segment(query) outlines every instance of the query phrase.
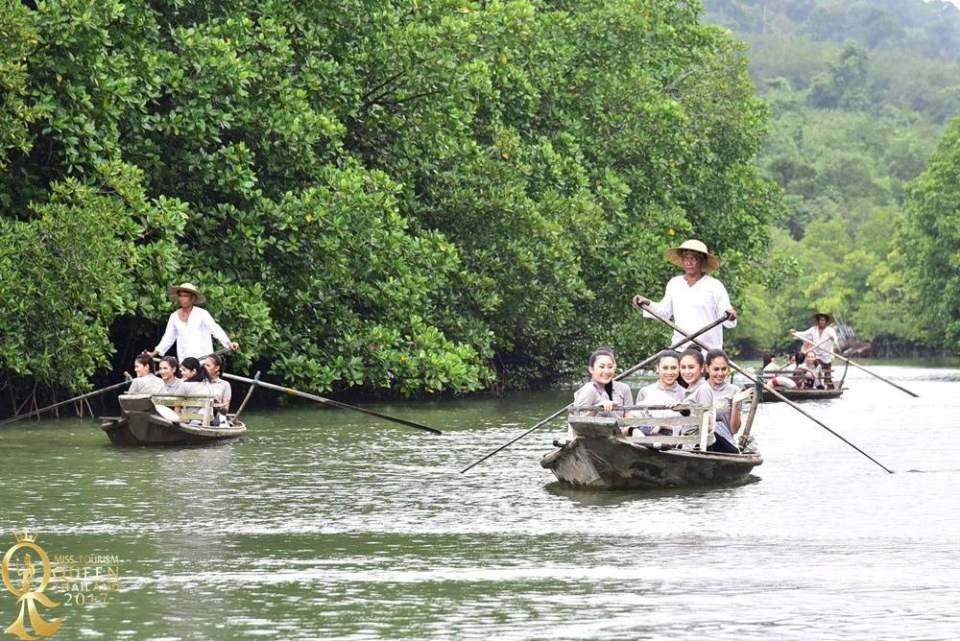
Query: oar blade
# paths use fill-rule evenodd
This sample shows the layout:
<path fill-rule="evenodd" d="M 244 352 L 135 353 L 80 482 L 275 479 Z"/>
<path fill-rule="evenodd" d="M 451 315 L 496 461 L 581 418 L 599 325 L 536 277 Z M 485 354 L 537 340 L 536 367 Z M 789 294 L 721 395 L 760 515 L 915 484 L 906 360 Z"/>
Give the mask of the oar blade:
<path fill-rule="evenodd" d="M 38 416 L 46 412 L 68 404 L 73 403 L 100 395 L 119 388 L 129 384 L 129 379 L 118 383 L 62 401 L 52 404 L 48 406 L 19 415 L 0 421 L 0 427 L 34 416 Z"/>

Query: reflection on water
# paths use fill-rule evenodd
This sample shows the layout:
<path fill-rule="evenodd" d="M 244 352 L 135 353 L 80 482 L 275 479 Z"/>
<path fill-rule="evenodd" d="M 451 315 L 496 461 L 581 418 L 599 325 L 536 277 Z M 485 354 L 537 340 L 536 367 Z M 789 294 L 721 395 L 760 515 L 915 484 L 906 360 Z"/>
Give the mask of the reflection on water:
<path fill-rule="evenodd" d="M 121 591 L 108 606 L 67 610 L 60 637 L 126 639 L 643 639 L 951 639 L 960 637 L 960 518 L 955 491 L 960 474 L 952 446 L 957 424 L 959 370 L 888 364 L 877 371 L 922 395 L 914 399 L 857 370 L 850 370 L 843 400 L 806 404 L 802 407 L 897 472 L 891 476 L 783 403 L 760 406 L 755 433 L 766 462 L 754 471 L 757 482 L 734 487 L 637 492 L 588 492 L 562 487 L 538 463 L 564 427 L 557 421 L 462 476 L 457 471 L 568 402 L 567 393 L 526 394 L 506 399 L 382 405 L 375 409 L 444 429 L 439 438 L 359 415 L 309 406 L 247 415 L 251 433 L 239 444 L 178 449 L 114 449 L 90 422 L 66 421 L 14 426 L 0 430 L 3 454 L 2 536 L 11 543 L 13 529 L 33 528 L 50 554 L 112 554 L 121 557 Z M 0 620 L 15 618 L 16 601 L 8 594 L 0 598 Z"/>

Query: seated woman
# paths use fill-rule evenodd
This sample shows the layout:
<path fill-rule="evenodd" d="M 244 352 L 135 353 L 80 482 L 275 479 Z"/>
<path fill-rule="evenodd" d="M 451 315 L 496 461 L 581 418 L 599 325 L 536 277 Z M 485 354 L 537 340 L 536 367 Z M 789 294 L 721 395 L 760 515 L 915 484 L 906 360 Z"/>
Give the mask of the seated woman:
<path fill-rule="evenodd" d="M 223 363 L 222 358 L 216 354 L 212 354 L 204 360 L 204 365 L 212 392 L 215 399 L 214 408 L 222 415 L 221 423 L 225 421 L 225 416 L 229 410 L 229 406 L 232 398 L 232 389 L 230 383 L 222 379 L 220 376 Z"/>
<path fill-rule="evenodd" d="M 800 387 L 808 389 L 824 389 L 821 378 L 821 371 L 814 352 L 811 351 L 806 353 L 804 360 L 797 368 L 795 374 L 800 379 Z"/>
<path fill-rule="evenodd" d="M 188 357 L 183 359 L 180 365 L 180 372 L 183 381 L 193 383 L 204 382 L 206 379 L 206 371 L 201 365 L 198 359 L 193 357 Z"/>
<path fill-rule="evenodd" d="M 182 382 L 178 377 L 179 364 L 176 357 L 172 356 L 165 356 L 159 361 L 158 370 L 160 377 L 164 384 L 163 394 L 178 395 Z"/>
<path fill-rule="evenodd" d="M 614 380 L 616 369 L 616 363 L 613 351 L 609 348 L 599 348 L 590 355 L 587 368 L 592 379 L 575 392 L 573 407 L 578 408 L 602 406 L 601 416 L 623 416 L 623 411 L 614 411 L 615 407 L 625 407 L 633 404 L 633 397 L 629 386 L 621 382 Z"/>
<path fill-rule="evenodd" d="M 190 422 L 194 424 L 200 424 L 205 420 L 210 423 L 213 417 L 203 410 L 204 397 L 212 396 L 213 392 L 207 384 L 206 371 L 197 358 L 187 356 L 180 364 L 180 373 L 182 379 L 177 392 L 178 395 L 199 397 L 196 401 L 191 401 L 182 407 L 175 408 L 178 413 L 184 412 L 194 415 Z M 203 420 L 196 417 L 203 416 Z"/>
<path fill-rule="evenodd" d="M 635 405 L 657 405 L 670 406 L 679 402 L 683 398 L 684 390 L 678 383 L 680 354 L 673 350 L 664 350 L 658 354 L 656 368 L 658 380 L 640 389 L 635 400 Z M 629 417 L 637 417 L 650 416 L 657 417 L 673 415 L 669 410 L 640 410 L 627 413 Z M 639 428 L 646 436 L 663 432 L 663 427 L 651 425 L 627 428 L 626 433 L 630 434 Z"/>
<path fill-rule="evenodd" d="M 716 425 L 715 430 L 719 440 L 724 439 L 728 445 L 738 452 L 735 435 L 739 430 L 741 421 L 740 400 L 735 401 L 734 397 L 741 389 L 727 380 L 729 369 L 729 360 L 724 351 L 719 349 L 714 349 L 707 353 L 705 360 L 708 382 L 713 393 L 716 412 Z M 732 451 L 728 448 L 717 451 Z"/>
<path fill-rule="evenodd" d="M 795 370 L 797 365 L 799 361 L 795 357 L 791 357 L 791 356 L 788 352 L 784 352 L 781 356 L 781 360 L 783 364 L 782 368 L 784 371 L 791 372 Z"/>
<path fill-rule="evenodd" d="M 705 361 L 702 353 L 696 349 L 688 349 L 682 353 L 680 361 L 680 378 L 688 384 L 684 394 L 683 401 L 703 407 L 714 408 L 715 398 L 711 387 L 704 378 Z M 715 427 L 715 442 L 707 447 L 708 451 L 735 453 L 739 453 L 739 449 L 732 443 L 732 436 L 727 428 L 717 421 Z"/>
<path fill-rule="evenodd" d="M 134 364 L 134 368 L 137 378 L 132 381 L 127 392 L 129 394 L 148 394 L 152 395 L 162 392 L 164 387 L 163 381 L 152 372 L 152 357 L 146 353 L 141 353 L 135 359 Z"/>
<path fill-rule="evenodd" d="M 772 388 L 781 387 L 791 389 L 796 388 L 797 384 L 793 379 L 792 375 L 784 375 L 783 372 L 792 372 L 793 368 L 786 366 L 781 366 L 778 362 L 774 353 L 770 353 L 764 357 L 763 375 L 766 381 L 766 385 Z"/>

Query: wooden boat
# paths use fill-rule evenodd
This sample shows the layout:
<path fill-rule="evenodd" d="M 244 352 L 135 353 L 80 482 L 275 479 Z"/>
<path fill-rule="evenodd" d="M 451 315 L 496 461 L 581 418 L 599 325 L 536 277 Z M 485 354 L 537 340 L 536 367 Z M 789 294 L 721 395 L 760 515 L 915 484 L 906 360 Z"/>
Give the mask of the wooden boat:
<path fill-rule="evenodd" d="M 793 401 L 808 400 L 827 400 L 841 397 L 846 388 L 843 387 L 849 365 L 846 361 L 840 381 L 834 383 L 832 387 L 823 389 L 805 388 L 793 388 L 775 387 L 776 391 L 789 400 Z M 762 397 L 762 402 L 780 402 L 782 399 L 773 394 L 769 388 L 763 386 Z M 783 372 L 764 372 L 764 379 L 768 380 L 775 375 L 792 375 L 793 370 Z"/>
<path fill-rule="evenodd" d="M 679 413 L 671 417 L 624 418 L 570 415 L 568 421 L 572 438 L 541 458 L 542 467 L 550 469 L 560 482 L 583 488 L 646 489 L 706 485 L 738 484 L 754 480 L 750 473 L 754 467 L 762 464 L 762 456 L 752 448 L 748 430 L 756 410 L 756 403 L 751 403 L 751 410 L 745 425 L 746 449 L 737 455 L 707 451 L 707 445 L 712 434 L 715 418 L 713 409 L 693 406 L 647 408 L 654 410 L 669 410 Z M 625 435 L 622 428 L 641 425 L 684 426 L 678 435 L 661 436 Z M 689 411 L 690 416 L 680 416 L 682 411 Z"/>
<path fill-rule="evenodd" d="M 103 418 L 101 425 L 113 444 L 131 446 L 160 445 L 188 445 L 209 443 L 235 439 L 246 433 L 246 425 L 242 422 L 233 418 L 222 425 L 215 424 L 213 419 L 212 400 L 209 396 L 175 396 L 139 394 L 124 394 L 119 397 L 122 416 Z"/>
<path fill-rule="evenodd" d="M 818 389 L 800 388 L 790 389 L 778 387 L 776 389 L 781 395 L 791 401 L 811 400 L 827 400 L 841 397 L 845 389 L 841 386 L 834 386 L 833 388 L 827 389 Z M 780 402 L 782 399 L 773 394 L 769 389 L 765 388 L 762 395 L 762 402 Z"/>

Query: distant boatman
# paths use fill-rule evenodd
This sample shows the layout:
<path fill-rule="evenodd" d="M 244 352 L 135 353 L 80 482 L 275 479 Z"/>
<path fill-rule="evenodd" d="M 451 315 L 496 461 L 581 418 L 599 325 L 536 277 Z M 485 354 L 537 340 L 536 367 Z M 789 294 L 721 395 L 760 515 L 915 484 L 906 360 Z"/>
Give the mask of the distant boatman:
<path fill-rule="evenodd" d="M 153 356 L 164 354 L 176 341 L 178 361 L 183 362 L 187 357 L 202 358 L 214 352 L 212 338 L 216 337 L 223 346 L 233 351 L 239 350 L 239 345 L 235 342 L 231 341 L 227 334 L 206 310 L 195 305 L 206 303 L 206 297 L 192 283 L 186 282 L 180 285 L 168 288 L 168 295 L 179 304 L 180 308 L 170 315 L 165 332 L 154 351 L 149 353 Z"/>
<path fill-rule="evenodd" d="M 723 327 L 732 328 L 736 326 L 737 311 L 733 308 L 723 283 L 708 274 L 720 266 L 719 258 L 709 253 L 706 244 L 696 239 L 685 240 L 679 247 L 667 249 L 664 253 L 665 260 L 683 269 L 684 273 L 668 281 L 663 299 L 657 303 L 641 295 L 633 296 L 632 303 L 635 307 L 644 311 L 645 316 L 652 317 L 646 309 L 666 318 L 673 318 L 675 324 L 687 334 L 691 335 L 722 316 L 726 316 L 726 321 L 701 335 L 697 340 L 707 349 L 723 349 Z M 684 339 L 683 335 L 675 331 L 672 342 L 676 343 Z"/>
<path fill-rule="evenodd" d="M 833 317 L 827 312 L 817 311 L 814 315 L 815 325 L 801 332 L 792 329 L 788 330 L 790 335 L 803 341 L 802 353 L 805 355 L 812 350 L 821 368 L 823 385 L 828 389 L 833 388 L 832 377 L 832 366 L 833 354 L 838 349 L 840 342 L 835 330 L 832 326 L 828 326 Z"/>

